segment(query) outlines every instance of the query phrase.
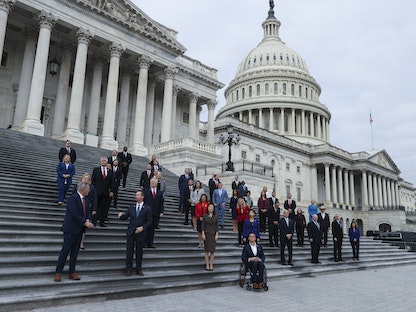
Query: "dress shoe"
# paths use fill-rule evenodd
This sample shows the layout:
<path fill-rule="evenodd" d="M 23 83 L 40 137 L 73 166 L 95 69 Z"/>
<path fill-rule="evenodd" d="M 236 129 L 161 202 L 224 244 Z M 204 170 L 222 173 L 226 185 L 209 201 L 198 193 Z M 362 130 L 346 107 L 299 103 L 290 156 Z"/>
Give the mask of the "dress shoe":
<path fill-rule="evenodd" d="M 74 280 L 80 280 L 80 278 L 76 272 L 69 274 L 69 279 Z"/>
<path fill-rule="evenodd" d="M 57 282 L 61 282 L 61 275 L 63 274 L 57 273 L 54 275 L 54 281 Z"/>
<path fill-rule="evenodd" d="M 131 276 L 132 275 L 132 271 L 128 269 L 127 269 L 125 273 L 126 276 Z"/>
<path fill-rule="evenodd" d="M 293 266 L 293 263 L 292 262 L 288 262 L 289 267 L 290 266 Z"/>
<path fill-rule="evenodd" d="M 156 245 L 154 244 L 152 245 L 148 245 L 148 248 L 156 248 Z"/>
<path fill-rule="evenodd" d="M 144 276 L 144 275 L 143 271 L 139 270 L 141 271 L 137 271 L 136 274 L 140 276 Z"/>

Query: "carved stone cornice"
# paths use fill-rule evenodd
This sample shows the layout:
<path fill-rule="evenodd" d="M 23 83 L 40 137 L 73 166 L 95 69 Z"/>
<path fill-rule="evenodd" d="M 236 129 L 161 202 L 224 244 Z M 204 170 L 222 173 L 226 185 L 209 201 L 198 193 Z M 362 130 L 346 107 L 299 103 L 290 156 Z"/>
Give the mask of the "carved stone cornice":
<path fill-rule="evenodd" d="M 177 72 L 177 68 L 175 67 L 165 67 L 164 70 L 165 78 L 167 79 L 171 79 L 173 80 L 175 75 Z"/>
<path fill-rule="evenodd" d="M 38 23 L 40 28 L 44 27 L 47 28 L 52 29 L 57 21 L 57 19 L 52 13 L 48 12 L 42 10 L 38 16 L 37 19 Z"/>
<path fill-rule="evenodd" d="M 121 56 L 125 50 L 125 47 L 118 43 L 113 42 L 110 47 L 109 49 L 111 54 L 111 57 L 121 57 Z"/>
<path fill-rule="evenodd" d="M 140 70 L 141 69 L 146 69 L 148 70 L 153 62 L 153 61 L 149 56 L 143 55 L 141 56 L 140 56 L 138 60 Z"/>
<path fill-rule="evenodd" d="M 0 10 L 2 10 L 6 12 L 8 14 L 13 8 L 16 2 L 16 0 L 0 0 Z"/>
<path fill-rule="evenodd" d="M 88 45 L 93 38 L 95 36 L 87 29 L 83 28 L 79 28 L 76 34 L 76 35 L 78 39 L 78 43 L 82 43 Z"/>
<path fill-rule="evenodd" d="M 199 98 L 199 94 L 194 92 L 193 92 L 189 94 L 189 99 L 191 103 L 195 103 L 197 102 Z"/>

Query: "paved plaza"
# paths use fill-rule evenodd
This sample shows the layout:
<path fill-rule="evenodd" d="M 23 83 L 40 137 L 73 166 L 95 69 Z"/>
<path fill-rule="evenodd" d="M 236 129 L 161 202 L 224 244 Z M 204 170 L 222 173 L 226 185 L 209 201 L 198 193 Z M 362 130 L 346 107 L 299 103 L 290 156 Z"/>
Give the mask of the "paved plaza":
<path fill-rule="evenodd" d="M 416 311 L 416 265 L 406 265 L 406 266 L 372 269 L 334 274 L 326 274 L 293 279 L 269 281 L 269 291 L 248 291 L 237 286 L 232 286 L 180 292 L 129 299 L 89 303 L 35 310 L 39 312 L 73 312 L 116 311 L 131 312 L 144 311 L 148 312 L 199 311 L 203 312 L 220 311 L 297 311 L 318 312 L 339 311 L 382 311 L 395 312 Z"/>

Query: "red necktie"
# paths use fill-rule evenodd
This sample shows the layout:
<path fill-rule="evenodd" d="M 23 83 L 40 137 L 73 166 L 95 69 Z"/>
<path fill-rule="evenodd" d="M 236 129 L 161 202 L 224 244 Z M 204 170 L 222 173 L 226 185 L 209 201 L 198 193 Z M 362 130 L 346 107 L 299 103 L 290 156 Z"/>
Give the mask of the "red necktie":
<path fill-rule="evenodd" d="M 156 198 L 156 192 L 154 188 L 153 191 L 153 198 Z"/>
<path fill-rule="evenodd" d="M 103 166 L 103 177 L 105 180 L 107 173 L 106 175 L 106 170 Z"/>
<path fill-rule="evenodd" d="M 82 197 L 82 203 L 84 215 L 84 221 L 86 218 L 86 206 L 85 197 Z"/>

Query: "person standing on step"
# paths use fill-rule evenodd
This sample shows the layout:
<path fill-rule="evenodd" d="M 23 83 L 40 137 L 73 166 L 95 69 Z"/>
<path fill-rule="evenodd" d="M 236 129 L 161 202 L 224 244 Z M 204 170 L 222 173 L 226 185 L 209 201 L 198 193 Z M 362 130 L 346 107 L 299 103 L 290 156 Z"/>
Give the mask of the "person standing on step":
<path fill-rule="evenodd" d="M 268 214 L 268 210 L 270 206 L 270 200 L 266 195 L 266 191 L 262 190 L 260 196 L 258 200 L 258 206 L 257 204 L 260 223 L 260 229 L 261 233 L 265 233 L 266 232 L 267 218 Z"/>
<path fill-rule="evenodd" d="M 210 197 L 209 199 L 212 203 L 213 199 L 213 194 L 214 190 L 218 188 L 218 185 L 220 182 L 218 174 L 214 174 L 212 178 L 210 179 L 208 184 L 209 184 L 209 192 Z"/>
<path fill-rule="evenodd" d="M 286 266 L 285 254 L 285 250 L 287 245 L 288 253 L 288 260 L 287 264 L 289 265 L 293 265 L 292 262 L 293 244 L 294 224 L 294 220 L 290 218 L 289 217 L 290 214 L 288 210 L 285 209 L 283 213 L 283 219 L 282 217 L 279 221 L 280 237 L 281 264 Z"/>
<path fill-rule="evenodd" d="M 209 271 L 213 271 L 213 265 L 215 254 L 216 245 L 219 235 L 218 224 L 219 226 L 219 219 L 215 212 L 214 206 L 211 202 L 207 208 L 207 213 L 203 216 L 202 225 L 202 238 L 204 242 L 205 260 L 205 266 L 206 266 L 205 270 Z"/>
<path fill-rule="evenodd" d="M 112 167 L 113 165 L 113 161 L 118 160 L 119 160 L 118 158 L 118 154 L 116 150 L 113 150 L 111 154 L 112 155 L 108 157 L 108 165 L 109 163 Z"/>
<path fill-rule="evenodd" d="M 243 228 L 243 241 L 245 245 L 248 241 L 248 237 L 250 233 L 254 233 L 256 234 L 257 242 L 259 242 L 261 237 L 260 236 L 260 227 L 259 222 L 255 217 L 255 211 L 252 209 L 250 209 L 248 214 L 249 218 L 244 221 Z"/>
<path fill-rule="evenodd" d="M 94 168 L 92 174 L 91 181 L 95 188 L 97 196 L 97 213 L 94 217 L 94 225 L 98 220 L 100 227 L 106 227 L 105 223 L 107 218 L 110 202 L 110 198 L 113 197 L 113 175 L 112 171 L 107 168 L 108 161 L 107 157 L 100 157 L 100 166 Z"/>
<path fill-rule="evenodd" d="M 237 225 L 237 210 L 236 212 L 237 203 L 239 196 L 237 189 L 233 189 L 232 192 L 232 196 L 230 199 L 229 211 L 230 211 L 232 219 L 233 232 L 238 232 Z"/>
<path fill-rule="evenodd" d="M 145 170 L 141 173 L 140 182 L 140 189 L 143 190 L 147 189 L 150 185 L 150 180 L 154 175 L 151 169 L 151 165 L 149 164 L 148 163 L 146 170 Z"/>
<path fill-rule="evenodd" d="M 228 201 L 229 201 L 229 197 L 227 192 L 222 186 L 222 182 L 218 183 L 218 188 L 214 190 L 212 202 L 215 206 L 215 212 L 218 216 L 220 220 L 220 227 L 223 228 L 224 226 L 224 218 L 225 206 Z"/>
<path fill-rule="evenodd" d="M 247 206 L 243 198 L 239 198 L 237 202 L 236 212 L 237 214 L 237 218 L 238 238 L 238 247 L 242 247 L 243 245 L 243 238 L 244 224 L 245 220 L 249 219 L 249 213 L 250 209 L 248 205 Z"/>
<path fill-rule="evenodd" d="M 68 254 L 70 254 L 69 271 L 69 279 L 76 280 L 80 280 L 80 278 L 76 272 L 76 263 L 79 252 L 83 226 L 90 228 L 94 226 L 90 221 L 92 217 L 90 207 L 88 196 L 90 189 L 89 183 L 84 182 L 80 182 L 77 189 L 78 189 L 77 193 L 72 195 L 68 200 L 66 213 L 62 227 L 64 242 L 58 258 L 54 278 L 54 282 L 60 282 L 63 270 Z"/>
<path fill-rule="evenodd" d="M 306 226 L 306 221 L 305 217 L 301 208 L 297 208 L 296 214 L 295 217 L 295 226 L 297 237 L 297 246 L 299 247 L 303 247 L 304 245 L 304 233 Z"/>
<path fill-rule="evenodd" d="M 342 251 L 343 235 L 344 237 L 342 223 L 338 214 L 335 214 L 334 219 L 331 225 L 334 247 L 333 245 L 334 251 L 334 261 L 336 262 L 343 261 L 342 255 Z"/>
<path fill-rule="evenodd" d="M 114 208 L 117 209 L 118 197 L 118 193 L 120 185 L 122 178 L 122 168 L 119 164 L 119 161 L 120 160 L 116 159 L 112 161 L 112 165 L 108 164 L 113 174 L 113 198 L 112 196 L 113 204 Z M 111 203 L 111 198 L 110 201 Z"/>
<path fill-rule="evenodd" d="M 307 232 L 308 232 L 308 236 L 311 246 L 311 263 L 317 264 L 321 262 L 319 262 L 319 257 L 320 247 L 323 240 L 323 232 L 321 227 L 318 221 L 318 217 L 317 215 L 313 215 L 312 217 L 312 221 L 308 223 Z"/>
<path fill-rule="evenodd" d="M 316 204 L 316 200 L 312 199 L 311 202 L 311 203 L 308 207 L 309 222 L 313 221 L 312 220 L 312 215 L 316 214 L 317 216 L 318 212 L 318 206 Z"/>
<path fill-rule="evenodd" d="M 123 189 L 127 188 L 126 187 L 126 181 L 129 169 L 129 167 L 132 162 L 132 156 L 131 154 L 127 152 L 128 148 L 129 147 L 125 146 L 123 147 L 123 151 L 118 154 L 118 157 L 121 163 L 122 168 L 123 180 Z"/>
<path fill-rule="evenodd" d="M 71 158 L 71 162 L 73 165 L 76 161 L 76 151 L 71 146 L 71 142 L 70 140 L 66 140 L 65 145 L 65 147 L 62 147 L 59 151 L 58 155 L 60 163 L 61 161 L 62 163 L 63 157 L 64 155 L 68 154 Z"/>
<path fill-rule="evenodd" d="M 136 203 L 128 208 L 124 213 L 120 212 L 118 214 L 118 218 L 122 220 L 131 219 L 127 231 L 127 240 L 126 263 L 126 267 L 125 276 L 131 276 L 133 268 L 133 254 L 135 248 L 136 266 L 136 274 L 140 276 L 144 275 L 142 268 L 143 249 L 145 242 L 146 234 L 152 225 L 152 208 L 144 203 L 144 192 L 140 190 L 135 194 Z"/>
<path fill-rule="evenodd" d="M 276 200 L 273 206 L 271 205 L 268 210 L 268 217 L 269 239 L 269 243 L 270 247 L 279 247 L 279 240 L 278 233 L 279 225 L 278 225 L 280 217 L 280 204 L 278 200 Z"/>
<path fill-rule="evenodd" d="M 296 207 L 296 201 L 292 198 L 292 194 L 290 193 L 289 193 L 286 200 L 285 199 L 284 205 L 284 209 L 285 209 L 289 211 L 289 218 L 293 220 L 294 218 Z"/>
<path fill-rule="evenodd" d="M 189 225 L 189 214 L 192 201 L 191 196 L 191 195 L 193 191 L 193 181 L 192 179 L 188 179 L 187 185 L 183 190 L 183 198 L 184 204 L 183 202 L 184 214 L 184 225 Z"/>
<path fill-rule="evenodd" d="M 321 229 L 323 233 L 323 246 L 327 248 L 328 234 L 330 227 L 330 219 L 329 214 L 325 212 L 326 210 L 325 206 L 322 204 L 321 204 L 319 210 L 320 208 L 320 213 L 318 213 L 318 221 L 321 227 Z"/>
<path fill-rule="evenodd" d="M 144 200 L 145 204 L 151 207 L 152 213 L 152 223 L 146 236 L 145 246 L 149 248 L 156 248 L 154 241 L 155 230 L 159 224 L 159 220 L 163 217 L 164 207 L 164 203 L 163 196 L 162 192 L 157 190 L 157 186 L 158 182 L 156 177 L 152 177 L 150 181 L 150 187 L 144 191 Z"/>
<path fill-rule="evenodd" d="M 351 245 L 353 253 L 353 260 L 359 260 L 359 249 L 360 235 L 360 231 L 357 227 L 357 225 L 355 221 L 352 221 L 348 232 L 349 238 Z"/>
<path fill-rule="evenodd" d="M 178 212 L 180 213 L 184 213 L 184 195 L 183 193 L 188 184 L 188 180 L 192 178 L 190 177 L 189 173 L 189 169 L 187 168 L 184 169 L 184 174 L 181 175 L 178 180 L 178 186 L 180 198 Z"/>
<path fill-rule="evenodd" d="M 197 232 L 197 222 L 196 211 L 195 213 L 197 203 L 199 203 L 202 195 L 205 194 L 205 190 L 203 189 L 200 181 L 199 180 L 195 182 L 193 191 L 191 195 L 191 206 L 192 224 L 195 232 L 196 230 Z"/>
<path fill-rule="evenodd" d="M 209 204 L 208 200 L 208 196 L 206 194 L 202 194 L 200 198 L 200 201 L 196 204 L 195 211 L 196 221 L 198 234 L 199 248 L 203 248 L 204 246 L 204 242 L 202 238 L 202 223 L 203 217 L 207 212 L 207 208 Z"/>
<path fill-rule="evenodd" d="M 64 202 L 66 194 L 69 188 L 72 183 L 72 178 L 75 174 L 75 166 L 71 163 L 71 159 L 69 155 L 67 154 L 63 156 L 62 162 L 58 163 L 57 167 L 56 168 L 57 175 L 58 197 L 58 205 L 62 205 Z"/>

